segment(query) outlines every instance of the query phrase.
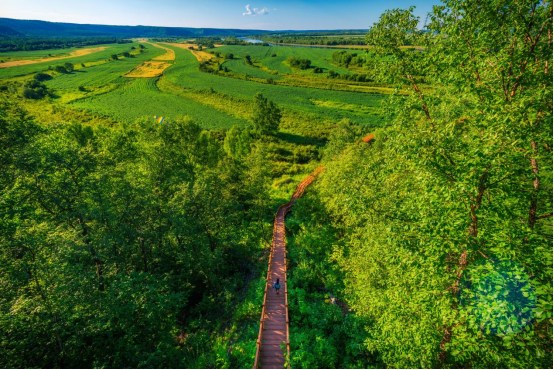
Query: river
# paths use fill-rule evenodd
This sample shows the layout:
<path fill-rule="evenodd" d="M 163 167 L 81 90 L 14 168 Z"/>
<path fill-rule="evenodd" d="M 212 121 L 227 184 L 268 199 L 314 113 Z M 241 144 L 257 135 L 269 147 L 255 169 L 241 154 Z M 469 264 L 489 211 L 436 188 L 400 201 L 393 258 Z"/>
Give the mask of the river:
<path fill-rule="evenodd" d="M 314 48 L 335 49 L 353 49 L 355 48 L 350 48 L 346 46 L 342 47 L 333 46 L 317 45 L 304 45 L 282 44 L 277 44 L 268 42 L 266 43 L 270 45 L 268 46 L 290 47 L 295 47 Z M 238 37 L 238 38 L 248 42 L 248 43 L 255 44 L 261 44 L 266 42 L 262 40 L 243 37 Z M 357 48 L 355 49 L 359 49 L 361 48 Z"/>

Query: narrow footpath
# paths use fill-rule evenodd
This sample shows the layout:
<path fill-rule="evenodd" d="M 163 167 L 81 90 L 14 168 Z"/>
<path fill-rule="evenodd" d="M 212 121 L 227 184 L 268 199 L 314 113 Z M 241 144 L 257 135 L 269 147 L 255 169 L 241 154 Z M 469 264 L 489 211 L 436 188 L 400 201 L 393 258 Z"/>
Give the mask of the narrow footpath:
<path fill-rule="evenodd" d="M 261 368 L 270 369 L 281 368 L 290 367 L 286 360 L 290 358 L 289 323 L 286 254 L 285 218 L 297 199 L 301 197 L 306 187 L 310 185 L 323 170 L 325 166 L 320 166 L 311 174 L 301 181 L 289 202 L 280 206 L 275 216 L 273 236 L 263 302 L 261 320 L 253 369 Z M 363 143 L 369 144 L 375 140 L 374 134 L 370 134 L 361 139 Z M 278 295 L 273 287 L 273 283 L 280 278 L 281 289 Z"/>
<path fill-rule="evenodd" d="M 273 237 L 263 304 L 254 368 L 284 368 L 286 360 L 285 352 L 290 359 L 290 354 L 287 285 L 285 219 L 286 214 L 290 211 L 296 200 L 301 197 L 306 187 L 312 183 L 323 169 L 322 165 L 299 184 L 290 201 L 280 206 L 275 216 Z M 281 288 L 278 295 L 272 286 L 276 279 L 280 279 Z"/>

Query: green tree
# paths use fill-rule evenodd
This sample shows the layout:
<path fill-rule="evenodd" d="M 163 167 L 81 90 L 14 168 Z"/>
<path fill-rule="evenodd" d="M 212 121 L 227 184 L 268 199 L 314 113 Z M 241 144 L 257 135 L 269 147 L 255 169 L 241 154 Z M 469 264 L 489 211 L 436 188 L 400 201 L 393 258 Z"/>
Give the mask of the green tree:
<path fill-rule="evenodd" d="M 386 367 L 551 367 L 552 283 L 551 276 L 552 184 L 541 179 L 552 179 L 552 40 L 552 2 L 494 0 L 490 2 L 448 0 L 432 11 L 427 32 L 420 31 L 412 9 L 386 11 L 366 37 L 380 64 L 378 81 L 395 83 L 400 90 L 411 94 L 392 96 L 386 108 L 389 113 L 386 135 L 372 144 L 353 144 L 328 164 L 319 185 L 328 210 L 344 229 L 347 245 L 335 253 L 347 277 L 347 289 L 353 291 L 348 304 L 372 324 L 367 327 L 366 349 L 378 354 Z"/>
<path fill-rule="evenodd" d="M 67 72 L 72 72 L 74 69 L 74 65 L 72 63 L 68 62 L 67 62 L 65 64 L 64 62 L 64 67 Z"/>
<path fill-rule="evenodd" d="M 64 74 L 69 72 L 65 69 L 65 67 L 64 66 L 56 66 L 54 69 L 56 72 Z"/>
<path fill-rule="evenodd" d="M 250 153 L 251 149 L 251 144 L 253 140 L 253 136 L 252 131 L 249 127 L 243 128 L 235 125 L 228 131 L 225 137 L 224 144 L 224 148 L 227 154 L 231 157 L 239 161 L 240 161 Z"/>
<path fill-rule="evenodd" d="M 279 126 L 282 115 L 281 109 L 273 102 L 264 97 L 262 93 L 258 92 L 254 97 L 253 112 L 252 120 L 257 131 L 259 133 L 263 135 L 276 135 L 279 130 Z"/>

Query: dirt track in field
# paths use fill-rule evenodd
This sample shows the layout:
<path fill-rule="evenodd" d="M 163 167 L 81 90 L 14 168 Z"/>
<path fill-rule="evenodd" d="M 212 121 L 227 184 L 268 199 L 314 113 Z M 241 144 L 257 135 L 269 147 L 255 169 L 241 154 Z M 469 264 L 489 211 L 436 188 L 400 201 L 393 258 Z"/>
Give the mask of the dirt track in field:
<path fill-rule="evenodd" d="M 23 60 L 6 62 L 0 64 L 0 68 L 7 68 L 38 63 L 46 62 L 56 60 L 58 60 L 82 56 L 98 52 L 107 48 L 105 47 L 97 47 L 95 48 L 90 48 L 77 50 L 72 52 L 67 56 L 57 57 L 45 58 L 30 60 Z"/>
<path fill-rule="evenodd" d="M 215 58 L 215 56 L 214 55 L 207 52 L 195 50 L 190 49 L 190 47 L 197 48 L 198 46 L 199 45 L 192 44 L 170 43 L 165 43 L 165 44 L 189 50 L 196 58 L 199 62 L 200 62 Z M 213 45 L 217 47 L 222 45 Z"/>
<path fill-rule="evenodd" d="M 175 54 L 174 50 L 147 41 L 143 41 L 143 42 L 166 51 L 166 53 L 160 56 L 152 58 L 151 60 L 142 63 L 126 74 L 122 77 L 135 78 L 146 78 L 157 77 L 163 74 L 163 71 L 173 64 L 167 62 L 173 62 L 175 59 Z"/>

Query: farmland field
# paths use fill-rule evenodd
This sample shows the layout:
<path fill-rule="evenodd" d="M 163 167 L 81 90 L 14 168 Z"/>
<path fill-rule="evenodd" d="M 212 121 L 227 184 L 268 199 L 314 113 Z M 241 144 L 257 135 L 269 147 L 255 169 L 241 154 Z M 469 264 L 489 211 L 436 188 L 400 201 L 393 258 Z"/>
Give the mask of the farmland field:
<path fill-rule="evenodd" d="M 245 46 L 229 45 L 201 51 L 189 49 L 193 44 L 155 43 L 144 40 L 141 44 L 147 48 L 139 53 L 139 43 L 99 45 L 105 49 L 92 54 L 4 69 L 0 69 L 0 77 L 6 81 L 24 81 L 37 72 L 48 72 L 54 77 L 44 83 L 52 91 L 52 104 L 66 104 L 70 108 L 98 113 L 113 119 L 131 122 L 140 117 L 155 115 L 173 117 L 188 115 L 197 121 L 205 128 L 228 128 L 235 124 L 245 125 L 250 116 L 249 105 L 254 95 L 259 92 L 285 109 L 291 119 L 291 127 L 300 124 L 300 114 L 308 115 L 318 121 L 331 124 L 346 118 L 356 124 L 375 126 L 381 125 L 380 103 L 385 95 L 343 91 L 336 91 L 335 84 L 345 82 L 330 80 L 323 74 L 315 75 L 313 69 L 303 70 L 291 67 L 286 60 L 290 57 L 310 59 L 313 67 L 319 67 L 325 72 L 331 69 L 341 74 L 350 74 L 350 70 L 332 64 L 332 50 L 285 47 Z M 218 63 L 229 73 L 220 74 L 208 73 L 199 69 L 199 63 L 206 61 L 211 64 Z M 18 52 L 13 55 L 22 58 L 61 54 L 59 50 L 43 50 L 35 52 Z M 48 70 L 67 61 L 75 64 L 75 71 L 65 74 L 52 73 Z M 223 59 L 215 55 L 234 54 L 233 59 Z M 252 57 L 252 66 L 245 62 L 245 55 Z M 142 77 L 143 81 L 130 81 L 129 77 Z M 111 60 L 112 54 L 120 54 L 119 60 Z M 13 53 L 4 53 L 0 58 L 10 58 Z M 131 52 L 131 57 L 120 57 L 124 52 Z M 303 87 L 287 85 L 287 81 L 298 84 Z M 273 79 L 275 84 L 267 83 Z"/>
<path fill-rule="evenodd" d="M 26 75 L 46 70 L 50 67 L 54 67 L 61 64 L 68 62 L 75 64 L 88 63 L 109 59 L 111 55 L 130 51 L 131 47 L 137 47 L 138 43 L 129 43 L 125 44 L 116 44 L 98 45 L 94 47 L 106 47 L 105 49 L 99 52 L 81 56 L 77 56 L 60 60 L 55 60 L 11 68 L 0 68 L 0 79 L 4 79 L 13 77 Z M 20 56 L 25 55 L 22 53 L 31 53 L 35 54 L 39 52 L 43 55 L 49 53 L 57 52 L 54 50 L 39 50 L 41 51 L 25 52 L 17 52 Z M 12 53 L 0 53 L 0 59 L 4 59 L 4 56 L 9 57 Z"/>
<path fill-rule="evenodd" d="M 129 79 L 123 83 L 121 87 L 108 93 L 78 100 L 72 103 L 73 106 L 104 114 L 118 120 L 130 122 L 143 116 L 150 117 L 154 115 L 165 116 L 169 118 L 174 118 L 187 115 L 193 118 L 205 129 L 229 128 L 234 125 L 245 125 L 247 121 L 243 121 L 193 101 L 170 94 L 163 93 L 158 90 L 155 83 L 156 78 L 143 78 L 141 79 Z"/>

